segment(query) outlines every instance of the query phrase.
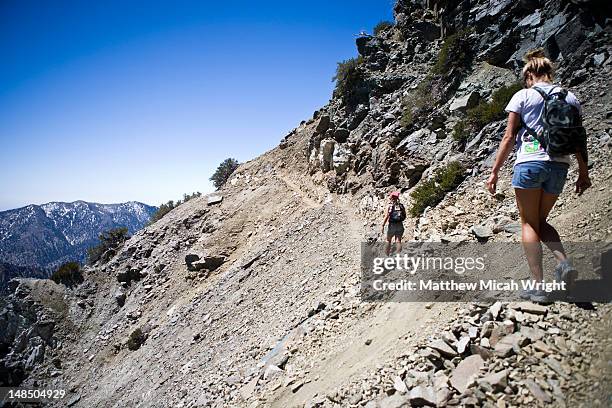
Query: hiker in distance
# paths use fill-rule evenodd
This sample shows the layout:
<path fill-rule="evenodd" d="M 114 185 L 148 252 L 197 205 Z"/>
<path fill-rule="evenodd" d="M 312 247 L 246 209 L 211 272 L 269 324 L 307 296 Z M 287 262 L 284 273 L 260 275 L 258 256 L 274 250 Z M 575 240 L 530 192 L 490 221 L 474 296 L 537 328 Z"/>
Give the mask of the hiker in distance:
<path fill-rule="evenodd" d="M 566 288 L 570 288 L 578 274 L 568 259 L 558 233 L 552 225 L 548 223 L 547 218 L 564 186 L 572 154 L 577 160 L 579 173 L 574 189 L 580 195 L 591 186 L 587 165 L 586 134 L 582 125 L 580 104 L 574 94 L 553 83 L 554 64 L 544 55 L 542 48 L 528 52 L 524 57 L 523 80 L 525 88 L 515 93 L 505 109 L 508 114 L 508 124 L 494 163 L 491 174 L 486 183 L 490 193 L 495 194 L 499 171 L 516 144 L 517 152 L 512 181 L 522 224 L 522 243 L 533 279 L 538 282 L 543 281 L 542 252 L 541 241 L 552 251 L 558 263 L 554 273 L 555 280 L 566 282 Z M 535 289 L 521 292 L 521 297 L 536 302 L 548 301 L 545 291 Z"/>
<path fill-rule="evenodd" d="M 396 247 L 396 253 L 401 252 L 401 242 L 404 231 L 403 221 L 406 219 L 406 212 L 404 206 L 399 200 L 400 193 L 396 191 L 391 193 L 389 197 L 390 199 L 390 203 L 385 212 L 385 215 L 382 226 L 382 234 L 384 234 L 385 225 L 388 221 L 386 253 L 388 257 L 391 251 L 392 241 L 395 237 Z"/>

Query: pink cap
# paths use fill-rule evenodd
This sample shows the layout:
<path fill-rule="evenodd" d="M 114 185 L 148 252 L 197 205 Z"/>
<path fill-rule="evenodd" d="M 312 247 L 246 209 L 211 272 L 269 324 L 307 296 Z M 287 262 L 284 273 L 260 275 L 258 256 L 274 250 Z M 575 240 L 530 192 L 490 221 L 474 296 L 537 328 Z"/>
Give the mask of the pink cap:
<path fill-rule="evenodd" d="M 399 198 L 400 194 L 400 192 L 396 191 L 392 192 L 390 194 L 391 199 L 392 198 Z"/>

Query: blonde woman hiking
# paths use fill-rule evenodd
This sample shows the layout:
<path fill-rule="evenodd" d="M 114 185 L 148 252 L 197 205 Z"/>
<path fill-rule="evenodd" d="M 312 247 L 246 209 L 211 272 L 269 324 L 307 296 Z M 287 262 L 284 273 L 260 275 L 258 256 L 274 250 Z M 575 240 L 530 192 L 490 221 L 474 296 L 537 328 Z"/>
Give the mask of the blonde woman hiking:
<path fill-rule="evenodd" d="M 508 114 L 508 122 L 505 134 L 502 140 L 489 178 L 486 183 L 491 194 L 495 193 L 499 171 L 516 144 L 517 152 L 512 181 L 522 224 L 522 243 L 533 279 L 538 282 L 544 279 L 542 263 L 542 241 L 551 250 L 558 262 L 554 275 L 557 281 L 563 281 L 569 289 L 578 274 L 568 259 L 557 231 L 547 220 L 548 216 L 564 186 L 572 156 L 577 160 L 579 173 L 575 188 L 579 195 L 591 186 L 587 167 L 586 136 L 581 121 L 581 106 L 574 94 L 553 83 L 554 68 L 552 63 L 540 49 L 528 52 L 524 57 L 525 64 L 522 71 L 525 88 L 515 93 L 505 109 Z M 520 297 L 537 302 L 547 302 L 546 292 L 534 289 L 523 291 Z"/>

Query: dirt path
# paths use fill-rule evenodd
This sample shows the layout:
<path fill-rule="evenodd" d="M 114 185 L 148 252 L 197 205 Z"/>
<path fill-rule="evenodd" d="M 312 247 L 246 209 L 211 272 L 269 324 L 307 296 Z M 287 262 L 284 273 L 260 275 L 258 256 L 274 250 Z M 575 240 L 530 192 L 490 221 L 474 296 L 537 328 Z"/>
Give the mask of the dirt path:
<path fill-rule="evenodd" d="M 305 190 L 301 188 L 293 181 L 287 176 L 281 173 L 277 173 L 276 175 L 278 179 L 282 181 L 288 187 L 293 191 L 295 195 L 300 197 L 306 205 L 307 207 L 312 208 L 318 208 L 321 204 L 318 202 L 316 202 L 303 191 Z"/>
<path fill-rule="evenodd" d="M 342 386 L 374 371 L 383 362 L 392 360 L 405 353 L 405 350 L 417 340 L 424 337 L 433 327 L 434 320 L 444 320 L 442 316 L 450 316 L 448 305 L 427 305 L 423 303 L 398 303 L 376 304 L 361 303 L 357 292 L 348 311 L 341 313 L 337 321 L 325 321 L 325 330 L 317 331 L 297 339 L 290 347 L 297 347 L 298 351 L 291 357 L 296 372 L 308 372 L 303 385 L 297 390 L 291 384 L 279 388 L 267 397 L 266 406 L 282 408 L 300 406 L 314 399 L 331 395 Z M 356 214 L 355 207 L 350 200 L 335 196 L 330 205 L 341 212 L 346 224 L 333 226 L 344 239 L 337 243 L 337 251 L 351 254 L 344 266 L 347 272 L 347 284 L 354 285 L 358 288 L 360 269 L 360 249 L 365 232 L 363 219 Z M 283 178 L 288 185 L 293 184 L 289 178 Z"/>

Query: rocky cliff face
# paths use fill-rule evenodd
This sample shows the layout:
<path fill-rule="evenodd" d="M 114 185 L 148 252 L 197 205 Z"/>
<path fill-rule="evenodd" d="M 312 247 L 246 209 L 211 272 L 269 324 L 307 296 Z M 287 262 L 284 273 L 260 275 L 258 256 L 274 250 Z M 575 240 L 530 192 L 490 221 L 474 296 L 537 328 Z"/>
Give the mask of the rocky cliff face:
<path fill-rule="evenodd" d="M 352 86 L 350 92 L 336 93 L 328 105 L 315 113 L 317 126 L 308 148 L 311 172 L 321 172 L 331 191 L 343 193 L 370 187 L 408 190 L 423 176 L 427 177 L 434 169 L 454 160 L 462 161 L 477 172 L 489 167 L 494 157 L 497 143 L 504 130 L 503 121 L 495 121 L 480 129 L 474 129 L 461 140 L 451 137 L 458 122 L 465 118 L 467 109 L 490 100 L 495 91 L 518 81 L 523 56 L 529 49 L 542 47 L 557 64 L 557 81 L 568 88 L 589 82 L 595 89 L 585 86 L 580 96 L 593 110 L 587 116 L 594 141 L 609 140 L 605 107 L 609 82 L 605 77 L 611 66 L 609 11 L 603 2 L 515 1 L 500 1 L 398 1 L 394 8 L 396 25 L 375 36 L 357 38 L 359 63 L 348 79 Z"/>
<path fill-rule="evenodd" d="M 596 2 L 500 1 L 426 2 L 399 1 L 395 6 L 396 26 L 376 36 L 357 39 L 360 58 L 348 87 L 283 139 L 279 147 L 239 167 L 216 197 L 198 197 L 171 211 L 159 221 L 135 234 L 109 263 L 86 268 L 84 284 L 70 290 L 47 281 L 42 288 L 29 280 L 20 282 L 15 294 L 42 307 L 29 325 L 53 314 L 56 326 L 42 354 L 33 353 L 40 340 L 23 349 L 24 339 L 36 338 L 25 323 L 3 341 L 5 367 L 23 367 L 22 384 L 68 389 L 69 398 L 55 406 L 105 407 L 110 406 L 243 407 L 434 406 L 590 406 L 608 399 L 611 373 L 604 356 L 611 352 L 609 304 L 536 306 L 531 304 L 399 303 L 364 303 L 359 298 L 360 242 L 377 238 L 387 191 L 400 188 L 408 206 L 411 192 L 447 163 L 458 160 L 467 169 L 460 184 L 434 205 L 406 222 L 408 238 L 433 241 L 518 240 L 518 217 L 509 183 L 511 163 L 503 169 L 499 194 L 492 198 L 482 186 L 503 130 L 503 120 L 494 120 L 461 140 L 450 136 L 471 107 L 489 99 L 501 85 L 515 83 L 520 53 L 532 44 L 558 49 L 559 75 L 582 100 L 591 146 L 592 188 L 579 198 L 565 190 L 551 220 L 566 238 L 578 235 L 585 240 L 610 240 L 610 120 L 610 24 Z M 45 303 L 44 289 L 61 295 L 62 303 Z M 9 311 L 0 330 L 21 318 Z"/>
<path fill-rule="evenodd" d="M 131 234 L 145 225 L 156 208 L 137 202 L 131 202 L 119 204 L 100 204 L 77 201 L 70 203 L 53 202 L 41 205 L 30 205 L 22 208 L 0 212 L 0 260 L 18 266 L 27 266 L 45 270 L 56 267 L 65 261 L 85 261 L 86 249 L 96 244 L 100 233 L 119 226 L 127 227 Z"/>

